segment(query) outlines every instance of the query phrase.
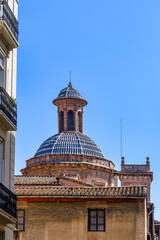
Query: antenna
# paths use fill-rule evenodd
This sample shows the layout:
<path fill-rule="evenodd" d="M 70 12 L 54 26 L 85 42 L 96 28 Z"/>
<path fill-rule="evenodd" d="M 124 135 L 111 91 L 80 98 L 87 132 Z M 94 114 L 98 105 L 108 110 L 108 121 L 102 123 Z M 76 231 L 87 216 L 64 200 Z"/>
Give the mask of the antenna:
<path fill-rule="evenodd" d="M 71 70 L 70 73 L 70 80 L 68 86 L 70 88 L 72 88 L 71 79 Z"/>
<path fill-rule="evenodd" d="M 122 159 L 122 119 L 120 119 L 120 145 L 121 157 Z"/>

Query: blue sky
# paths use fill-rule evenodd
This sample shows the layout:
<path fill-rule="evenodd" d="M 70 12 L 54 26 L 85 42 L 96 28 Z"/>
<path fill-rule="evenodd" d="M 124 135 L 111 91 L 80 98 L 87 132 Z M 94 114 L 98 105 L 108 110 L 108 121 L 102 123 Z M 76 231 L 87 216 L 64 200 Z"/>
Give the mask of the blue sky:
<path fill-rule="evenodd" d="M 16 175 L 25 165 L 25 161 L 33 156 L 42 142 L 58 131 L 57 116 L 57 110 L 51 101 L 56 98 L 60 90 L 68 85 L 69 79 L 69 71 L 72 70 L 72 84 L 89 103 L 84 109 L 84 133 L 93 139 L 102 150 L 107 158 L 113 161 L 116 165 L 116 169 L 120 171 L 120 119 L 123 119 L 123 153 L 127 163 L 134 163 L 145 164 L 146 156 L 150 156 L 151 168 L 154 174 L 154 179 L 152 185 L 152 201 L 156 203 L 155 217 L 160 220 L 160 193 L 159 189 L 160 177 L 160 90 L 160 1 L 138 0 L 113 0 L 90 0 L 86 1 L 70 0 L 54 0 L 43 1 L 39 0 L 31 2 L 25 1 L 19 1 L 19 20 L 20 24 L 19 31 L 18 66 L 17 94 L 18 110 L 18 129 L 16 135 Z"/>

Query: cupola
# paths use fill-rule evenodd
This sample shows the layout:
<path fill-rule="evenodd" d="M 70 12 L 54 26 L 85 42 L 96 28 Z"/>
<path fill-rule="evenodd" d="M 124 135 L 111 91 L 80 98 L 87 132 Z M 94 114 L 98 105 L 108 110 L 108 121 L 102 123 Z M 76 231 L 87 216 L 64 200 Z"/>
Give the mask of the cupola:
<path fill-rule="evenodd" d="M 83 98 L 79 92 L 73 88 L 71 82 L 69 82 L 68 86 L 62 90 L 60 92 L 58 96 L 54 101 L 53 99 L 53 104 L 57 106 L 58 108 L 58 125 L 59 133 L 61 132 L 74 131 L 83 133 L 83 107 L 87 105 L 87 101 L 83 99 Z"/>

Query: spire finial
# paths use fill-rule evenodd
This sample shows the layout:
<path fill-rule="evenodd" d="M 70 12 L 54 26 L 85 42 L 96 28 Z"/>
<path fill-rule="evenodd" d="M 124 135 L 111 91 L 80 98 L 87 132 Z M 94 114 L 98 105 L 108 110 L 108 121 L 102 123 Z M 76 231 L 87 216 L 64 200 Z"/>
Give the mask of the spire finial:
<path fill-rule="evenodd" d="M 70 88 L 72 88 L 71 79 L 71 69 L 70 72 L 70 80 L 68 86 Z"/>
<path fill-rule="evenodd" d="M 150 159 L 147 155 L 146 160 L 146 164 L 149 165 L 150 163 Z"/>

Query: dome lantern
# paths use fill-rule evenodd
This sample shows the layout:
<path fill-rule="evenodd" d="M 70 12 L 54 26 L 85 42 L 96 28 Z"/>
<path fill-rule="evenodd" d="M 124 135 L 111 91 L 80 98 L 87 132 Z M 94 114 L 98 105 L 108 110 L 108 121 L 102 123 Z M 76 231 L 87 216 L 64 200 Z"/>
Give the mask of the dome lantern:
<path fill-rule="evenodd" d="M 59 133 L 61 132 L 74 131 L 83 133 L 83 107 L 87 105 L 87 101 L 83 99 L 80 93 L 72 87 L 71 81 L 70 81 L 67 87 L 61 90 L 58 96 L 54 101 L 53 99 L 53 104 L 57 106 L 58 108 L 58 125 Z"/>

